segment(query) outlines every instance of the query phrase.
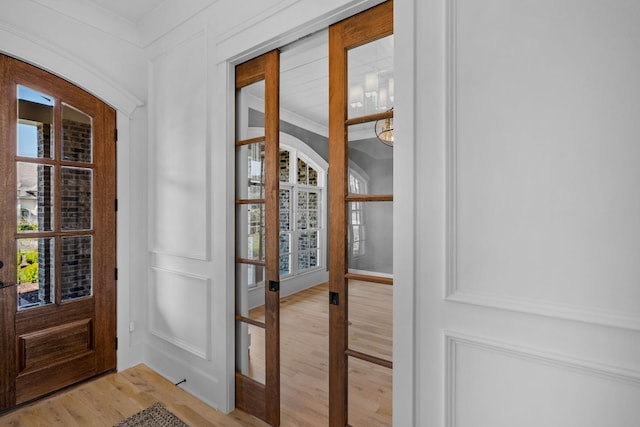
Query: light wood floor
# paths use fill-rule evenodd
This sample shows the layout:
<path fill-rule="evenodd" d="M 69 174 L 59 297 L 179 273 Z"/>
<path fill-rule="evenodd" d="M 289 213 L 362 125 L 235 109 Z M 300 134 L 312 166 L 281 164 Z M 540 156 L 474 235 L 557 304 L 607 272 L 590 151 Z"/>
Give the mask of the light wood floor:
<path fill-rule="evenodd" d="M 225 415 L 213 409 L 142 364 L 118 373 L 104 376 L 0 416 L 0 426 L 110 426 L 159 401 L 191 426 L 267 426 L 263 422 L 240 411 Z M 282 426 L 328 426 L 328 289 L 326 284 L 281 299 L 281 356 Z M 357 350 L 365 350 L 386 358 L 391 358 L 391 286 L 353 283 L 350 287 L 350 346 Z M 350 360 L 349 423 L 354 426 L 391 426 L 391 370 L 356 360 Z M 260 341 L 252 337 L 251 368 L 255 376 L 260 377 L 261 356 Z M 251 317 L 260 317 L 258 310 L 251 313 Z"/>
<path fill-rule="evenodd" d="M 189 425 L 198 427 L 229 426 L 237 427 L 248 426 L 267 426 L 255 418 L 240 411 L 235 411 L 228 415 L 220 413 L 162 377 L 144 365 L 139 365 L 118 373 L 106 375 L 8 413 L 0 417 L 0 426 L 33 427 L 37 426 L 68 427 L 110 427 L 156 402 L 160 402 Z"/>
<path fill-rule="evenodd" d="M 328 420 L 328 284 L 323 284 L 282 299 L 280 316 L 281 332 L 281 417 L 283 426 L 327 426 Z M 349 285 L 349 348 L 386 359 L 392 360 L 392 286 L 350 280 Z M 353 426 L 390 426 L 392 414 L 392 370 L 355 359 L 349 359 L 349 424 Z M 264 382 L 264 330 L 251 326 L 250 376 Z M 261 307 L 251 311 L 250 317 L 257 320 L 264 320 L 264 311 Z"/>

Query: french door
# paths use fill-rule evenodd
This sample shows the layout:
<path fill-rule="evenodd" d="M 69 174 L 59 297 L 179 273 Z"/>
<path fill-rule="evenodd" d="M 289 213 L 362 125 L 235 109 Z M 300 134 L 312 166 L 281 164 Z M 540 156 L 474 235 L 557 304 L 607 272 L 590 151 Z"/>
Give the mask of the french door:
<path fill-rule="evenodd" d="M 274 426 L 280 425 L 280 396 L 279 273 L 279 75 L 279 52 L 275 50 L 237 66 L 236 77 L 236 271 L 236 406 Z M 264 314 L 254 318 L 249 309 L 248 298 L 249 288 L 258 284 L 264 285 Z M 257 109 L 265 113 L 260 117 L 250 119 L 250 100 L 264 103 Z M 259 129 L 257 137 L 250 134 L 250 123 L 252 129 Z"/>
<path fill-rule="evenodd" d="M 331 426 L 386 425 L 391 424 L 392 334 L 393 255 L 391 247 L 393 223 L 393 96 L 394 90 L 393 67 L 393 2 L 389 1 L 331 26 L 329 30 L 329 189 L 330 272 L 329 413 Z"/>
<path fill-rule="evenodd" d="M 116 368 L 115 247 L 115 210 L 116 188 L 115 163 L 115 111 L 91 95 L 51 74 L 15 59 L 0 55 L 0 205 L 0 409 L 11 407 L 112 369 Z"/>

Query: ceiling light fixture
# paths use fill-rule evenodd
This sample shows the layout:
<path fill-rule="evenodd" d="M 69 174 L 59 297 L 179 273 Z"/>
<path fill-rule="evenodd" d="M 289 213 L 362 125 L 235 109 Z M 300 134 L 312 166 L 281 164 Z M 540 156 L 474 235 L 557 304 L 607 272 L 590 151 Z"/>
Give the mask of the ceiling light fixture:
<path fill-rule="evenodd" d="M 375 133 L 378 139 L 384 144 L 388 146 L 393 147 L 394 142 L 394 138 L 393 131 L 394 131 L 393 124 L 393 114 L 392 116 L 376 121 L 375 124 Z M 387 111 L 393 113 L 393 107 Z"/>

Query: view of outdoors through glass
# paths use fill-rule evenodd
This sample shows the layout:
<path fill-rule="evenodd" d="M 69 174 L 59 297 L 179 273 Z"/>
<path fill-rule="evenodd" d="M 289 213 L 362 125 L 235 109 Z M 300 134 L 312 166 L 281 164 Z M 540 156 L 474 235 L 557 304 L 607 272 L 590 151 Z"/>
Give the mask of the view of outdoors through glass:
<path fill-rule="evenodd" d="M 70 235 L 60 236 L 59 232 L 90 232 L 93 227 L 93 171 L 91 167 L 93 147 L 92 117 L 67 104 L 57 105 L 53 97 L 19 84 L 18 89 L 18 110 L 16 162 L 17 207 L 16 272 L 19 293 L 18 308 L 23 309 L 56 303 L 56 285 L 61 287 L 61 300 L 68 300 L 92 295 L 92 235 Z M 56 125 L 54 110 L 61 107 L 61 123 Z M 60 269 L 62 283 L 56 284 L 56 269 Z M 61 130 L 60 135 L 55 135 L 58 125 Z M 59 244 L 61 255 L 55 255 Z"/>

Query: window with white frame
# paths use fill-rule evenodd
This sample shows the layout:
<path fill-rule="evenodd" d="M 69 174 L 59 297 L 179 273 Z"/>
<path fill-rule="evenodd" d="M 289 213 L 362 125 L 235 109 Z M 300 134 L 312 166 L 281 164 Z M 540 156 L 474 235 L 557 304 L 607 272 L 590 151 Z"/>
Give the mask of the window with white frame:
<path fill-rule="evenodd" d="M 324 231 L 323 218 L 323 196 L 325 176 L 325 172 L 297 150 L 282 148 L 280 152 L 280 257 L 279 261 L 281 277 L 295 275 L 305 272 L 319 269 L 323 267 L 323 235 Z"/>

